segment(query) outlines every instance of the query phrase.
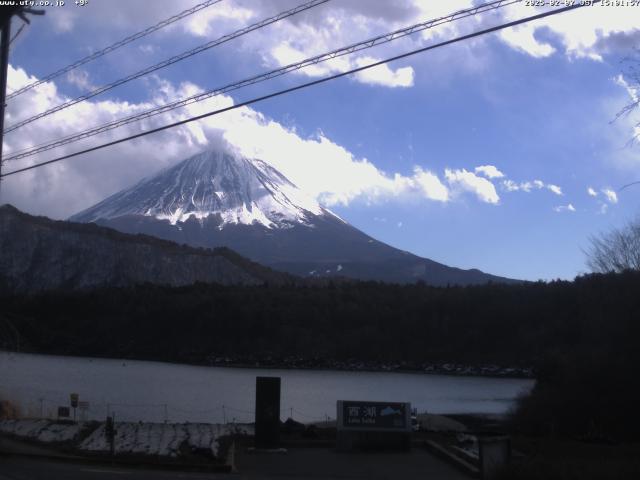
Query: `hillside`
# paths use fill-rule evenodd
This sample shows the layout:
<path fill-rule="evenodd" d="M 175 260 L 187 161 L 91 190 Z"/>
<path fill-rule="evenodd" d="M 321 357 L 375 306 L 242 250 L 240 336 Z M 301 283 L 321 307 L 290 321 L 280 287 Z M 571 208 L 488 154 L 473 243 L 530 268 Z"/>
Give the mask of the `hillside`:
<path fill-rule="evenodd" d="M 179 243 L 208 248 L 226 246 L 261 264 L 302 277 L 313 278 L 340 277 L 398 283 L 424 282 L 431 285 L 468 285 L 492 282 L 509 283 L 514 281 L 477 270 L 456 268 L 393 247 L 370 236 L 351 225 L 307 195 L 272 166 L 258 159 L 250 159 L 220 151 L 205 151 L 147 178 L 72 216 L 71 221 L 96 223 L 128 233 L 143 233 Z"/>
<path fill-rule="evenodd" d="M 216 283 L 227 285 L 260 285 L 266 283 L 282 283 L 291 277 L 258 265 L 225 248 L 210 250 L 189 247 L 143 235 L 130 235 L 95 225 L 52 220 L 44 217 L 35 217 L 21 212 L 9 205 L 0 206 L 0 280 L 4 289 L 14 292 L 34 292 L 53 289 L 64 289 L 71 290 L 104 286 L 129 286 L 146 283 L 174 286 L 189 285 L 197 282 Z"/>

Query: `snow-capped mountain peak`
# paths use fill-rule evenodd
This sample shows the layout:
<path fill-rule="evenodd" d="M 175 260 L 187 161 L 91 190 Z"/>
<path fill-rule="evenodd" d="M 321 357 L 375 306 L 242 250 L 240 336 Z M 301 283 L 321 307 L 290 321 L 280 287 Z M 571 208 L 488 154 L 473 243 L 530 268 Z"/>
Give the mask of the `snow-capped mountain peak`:
<path fill-rule="evenodd" d="M 307 196 L 283 175 L 265 162 L 216 151 L 207 151 L 193 156 L 110 197 L 90 208 L 71 217 L 72 221 L 97 223 L 126 233 L 140 233 L 201 248 L 227 247 L 252 260 L 279 270 L 303 276 L 340 276 L 360 279 L 404 283 L 422 280 L 435 285 L 470 284 L 507 280 L 474 270 L 460 270 L 399 250 L 374 239 L 346 222 Z"/>
<path fill-rule="evenodd" d="M 219 151 L 209 150 L 196 155 L 139 182 L 135 185 L 115 194 L 94 206 L 70 218 L 75 221 L 91 222 L 130 215 L 141 215 L 169 221 L 173 225 L 194 218 L 201 220 L 213 215 L 220 217 L 219 229 L 229 224 L 261 225 L 268 228 L 287 228 L 295 223 L 309 225 L 313 215 L 332 214 L 306 195 L 277 170 L 260 160 L 246 158 Z"/>

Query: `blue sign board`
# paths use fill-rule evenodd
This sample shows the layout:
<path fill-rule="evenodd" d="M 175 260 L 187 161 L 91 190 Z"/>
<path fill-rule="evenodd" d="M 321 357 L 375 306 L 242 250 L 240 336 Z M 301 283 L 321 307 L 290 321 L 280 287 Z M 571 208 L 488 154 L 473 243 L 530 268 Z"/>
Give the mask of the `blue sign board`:
<path fill-rule="evenodd" d="M 337 410 L 337 426 L 338 430 L 370 431 L 411 431 L 411 419 L 410 421 L 411 408 L 409 403 L 391 402 L 344 401 L 338 401 Z"/>

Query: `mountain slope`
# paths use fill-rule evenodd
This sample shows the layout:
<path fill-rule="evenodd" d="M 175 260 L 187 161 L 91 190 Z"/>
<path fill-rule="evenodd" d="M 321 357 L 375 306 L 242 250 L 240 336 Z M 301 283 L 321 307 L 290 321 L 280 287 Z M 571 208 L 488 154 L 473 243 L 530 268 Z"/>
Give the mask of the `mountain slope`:
<path fill-rule="evenodd" d="M 307 221 L 308 215 L 321 215 L 330 213 L 308 198 L 279 172 L 262 161 L 236 157 L 220 152 L 206 151 L 118 193 L 69 219 L 73 221 L 92 222 L 102 219 L 111 219 L 129 215 L 151 217 L 160 220 L 166 220 L 173 225 L 192 219 L 203 219 L 212 216 L 218 216 L 219 225 L 260 225 L 267 228 L 284 228 L 297 223 L 308 225 Z"/>
<path fill-rule="evenodd" d="M 199 247 L 213 247 L 226 246 L 253 260 L 276 269 L 304 276 L 336 276 L 401 283 L 421 281 L 434 285 L 485 283 L 489 281 L 510 281 L 478 271 L 453 268 L 394 248 L 376 240 L 350 225 L 308 197 L 279 172 L 260 160 L 253 160 L 218 152 L 208 151 L 194 156 L 104 200 L 96 205 L 71 217 L 72 221 L 93 222 L 129 233 L 142 233 L 177 242 Z"/>
<path fill-rule="evenodd" d="M 287 276 L 251 262 L 226 249 L 204 250 L 175 244 L 144 235 L 129 235 L 103 227 L 51 220 L 47 218 L 28 215 L 8 205 L 0 206 L 0 282 L 4 283 L 3 287 L 15 292 L 33 292 L 58 288 L 73 289 L 104 286 L 127 286 L 146 282 L 174 286 L 188 285 L 197 282 L 228 284 L 259 285 L 265 283 L 281 283 L 287 280 Z"/>

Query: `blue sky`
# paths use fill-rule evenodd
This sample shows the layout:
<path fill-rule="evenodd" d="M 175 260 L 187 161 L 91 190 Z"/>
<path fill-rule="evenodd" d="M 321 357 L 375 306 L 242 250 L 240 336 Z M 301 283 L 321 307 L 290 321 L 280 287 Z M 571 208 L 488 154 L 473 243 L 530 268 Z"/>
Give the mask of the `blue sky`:
<path fill-rule="evenodd" d="M 354 226 L 389 244 L 450 265 L 525 279 L 571 278 L 586 271 L 584 252 L 589 236 L 623 224 L 637 214 L 639 189 L 618 190 L 623 184 L 640 179 L 640 147 L 625 146 L 634 133 L 634 115 L 611 123 L 616 113 L 636 95 L 622 61 L 639 42 L 640 7 L 589 7 L 544 21 L 421 54 L 360 77 L 342 79 L 190 126 L 4 180 L 0 200 L 30 212 L 62 219 L 199 150 L 223 145 L 268 161 Z M 470 6 L 471 1 L 405 0 L 392 1 L 332 0 L 327 4 L 248 35 L 20 129 L 5 138 L 5 152 L 11 152 L 261 72 L 356 41 Z M 22 32 L 12 47 L 9 87 L 16 88 L 198 2 L 194 1 L 91 1 L 86 7 L 52 7 Z M 224 0 L 218 4 L 9 102 L 7 125 L 197 45 L 300 3 L 290 0 L 269 2 Z M 515 5 L 480 18 L 461 21 L 301 73 L 295 73 L 137 125 L 131 125 L 96 138 L 5 165 L 5 171 L 108 140 L 312 79 L 536 12 L 531 6 Z"/>

